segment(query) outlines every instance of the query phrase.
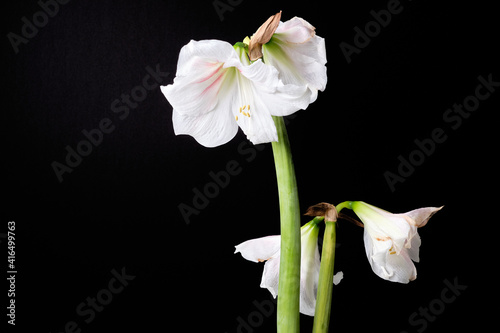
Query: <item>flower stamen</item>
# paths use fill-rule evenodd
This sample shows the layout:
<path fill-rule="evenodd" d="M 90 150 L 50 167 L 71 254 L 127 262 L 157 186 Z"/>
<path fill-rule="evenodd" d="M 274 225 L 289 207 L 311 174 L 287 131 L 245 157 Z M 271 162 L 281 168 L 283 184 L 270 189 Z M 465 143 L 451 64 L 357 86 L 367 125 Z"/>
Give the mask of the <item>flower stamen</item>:
<path fill-rule="evenodd" d="M 244 106 L 239 108 L 239 113 L 249 118 L 251 117 L 249 112 L 244 111 L 244 110 L 248 108 L 248 111 L 250 110 L 250 105 L 244 105 Z M 236 120 L 238 120 L 238 116 L 236 116 Z"/>

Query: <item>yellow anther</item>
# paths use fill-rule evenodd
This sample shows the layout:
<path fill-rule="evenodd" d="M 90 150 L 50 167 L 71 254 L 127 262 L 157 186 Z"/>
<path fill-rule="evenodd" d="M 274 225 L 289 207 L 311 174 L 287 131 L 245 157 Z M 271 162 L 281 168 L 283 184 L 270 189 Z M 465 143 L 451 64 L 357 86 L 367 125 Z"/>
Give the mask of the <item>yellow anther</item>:
<path fill-rule="evenodd" d="M 236 114 L 235 118 L 237 122 L 238 120 L 238 116 Z"/>
<path fill-rule="evenodd" d="M 250 113 L 243 110 L 247 110 L 247 107 L 249 112 L 250 108 L 250 105 L 244 105 L 244 106 L 239 108 L 239 113 L 243 114 L 245 116 L 250 117 Z M 237 118 L 236 116 L 236 120 L 238 120 Z"/>

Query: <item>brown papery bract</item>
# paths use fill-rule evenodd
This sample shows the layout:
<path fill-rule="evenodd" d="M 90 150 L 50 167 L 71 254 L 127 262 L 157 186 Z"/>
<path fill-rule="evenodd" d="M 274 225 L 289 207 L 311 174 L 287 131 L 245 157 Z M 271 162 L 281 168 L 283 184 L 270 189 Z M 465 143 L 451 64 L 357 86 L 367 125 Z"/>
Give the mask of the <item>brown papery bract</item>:
<path fill-rule="evenodd" d="M 257 60 L 263 56 L 262 51 L 262 45 L 263 45 L 270 41 L 271 38 L 278 27 L 281 17 L 281 10 L 280 12 L 268 18 L 265 23 L 261 25 L 257 31 L 252 37 L 249 43 L 248 50 L 249 48 L 249 57 L 251 61 Z"/>
<path fill-rule="evenodd" d="M 311 216 L 324 216 L 326 222 L 336 222 L 338 216 L 337 211 L 334 205 L 327 203 L 323 202 L 309 207 L 304 215 Z"/>

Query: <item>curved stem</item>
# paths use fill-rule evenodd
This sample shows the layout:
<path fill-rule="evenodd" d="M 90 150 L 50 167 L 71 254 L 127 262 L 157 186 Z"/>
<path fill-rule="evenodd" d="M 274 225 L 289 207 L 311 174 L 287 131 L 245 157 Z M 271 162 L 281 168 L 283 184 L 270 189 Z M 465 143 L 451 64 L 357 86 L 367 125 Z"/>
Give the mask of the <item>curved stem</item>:
<path fill-rule="evenodd" d="M 346 201 L 344 202 L 343 202 L 337 205 L 336 208 L 337 212 L 339 213 L 342 209 L 347 208 L 351 209 L 352 210 L 351 204 L 352 206 L 353 201 Z"/>
<path fill-rule="evenodd" d="M 334 268 L 335 255 L 336 235 L 336 221 L 327 221 L 325 218 L 325 230 L 324 235 L 318 286 L 316 305 L 313 328 L 313 333 L 324 333 L 328 332 L 331 310 L 333 284 Z M 351 208 L 352 201 L 345 201 L 336 206 L 337 213 L 346 208 Z"/>
<path fill-rule="evenodd" d="M 283 117 L 273 117 L 278 135 L 278 142 L 272 142 L 273 151 L 278 185 L 280 208 L 281 245 L 277 310 L 277 329 L 278 333 L 296 333 L 300 332 L 299 319 L 300 271 L 301 246 L 300 231 L 300 216 L 298 194 L 294 168 L 292 159 L 290 146 Z"/>

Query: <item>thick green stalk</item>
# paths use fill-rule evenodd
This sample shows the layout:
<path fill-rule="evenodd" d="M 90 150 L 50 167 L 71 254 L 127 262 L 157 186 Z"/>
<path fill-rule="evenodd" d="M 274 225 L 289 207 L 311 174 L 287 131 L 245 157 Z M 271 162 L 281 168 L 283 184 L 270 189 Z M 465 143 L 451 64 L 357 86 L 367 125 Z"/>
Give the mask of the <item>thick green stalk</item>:
<path fill-rule="evenodd" d="M 325 228 L 322 252 L 317 294 L 317 298 L 316 305 L 313 328 L 313 333 L 323 333 L 328 332 L 331 310 L 334 268 L 336 237 L 336 221 L 328 221 L 325 219 L 326 228 Z M 336 206 L 337 213 L 341 211 L 344 208 L 350 208 L 351 204 L 349 200 Z"/>
<path fill-rule="evenodd" d="M 333 283 L 336 236 L 336 221 L 325 221 L 325 228 L 321 258 L 321 262 L 318 285 L 317 297 L 313 328 L 313 333 L 328 332 L 330 318 Z"/>
<path fill-rule="evenodd" d="M 301 252 L 300 225 L 300 213 L 297 187 L 294 169 L 288 137 L 284 121 L 282 117 L 273 117 L 278 135 L 278 142 L 272 142 L 273 152 L 275 164 L 278 186 L 280 208 L 281 246 L 279 279 L 277 311 L 277 333 L 296 333 L 300 332 L 299 321 L 300 267 Z"/>

